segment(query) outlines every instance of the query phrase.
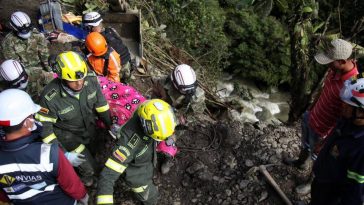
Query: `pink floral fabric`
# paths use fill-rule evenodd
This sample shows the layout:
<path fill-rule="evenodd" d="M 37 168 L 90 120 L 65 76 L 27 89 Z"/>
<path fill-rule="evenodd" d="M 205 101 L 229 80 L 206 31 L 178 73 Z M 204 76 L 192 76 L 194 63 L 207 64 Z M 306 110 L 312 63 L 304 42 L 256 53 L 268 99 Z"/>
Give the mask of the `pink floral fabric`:
<path fill-rule="evenodd" d="M 121 125 L 125 124 L 132 116 L 134 112 L 142 102 L 143 102 L 147 99 L 139 93 L 136 89 L 131 86 L 118 82 L 113 82 L 102 76 L 98 77 L 100 83 L 102 92 L 106 99 L 110 107 L 110 111 L 113 124 L 114 123 Z"/>

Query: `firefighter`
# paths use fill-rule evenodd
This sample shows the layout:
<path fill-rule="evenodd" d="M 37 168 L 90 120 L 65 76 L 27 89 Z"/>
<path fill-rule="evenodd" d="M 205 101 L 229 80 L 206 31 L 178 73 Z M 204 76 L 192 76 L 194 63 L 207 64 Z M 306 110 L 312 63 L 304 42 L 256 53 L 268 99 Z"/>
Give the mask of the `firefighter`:
<path fill-rule="evenodd" d="M 174 133 L 177 122 L 173 110 L 169 104 L 159 99 L 155 99 L 146 101 L 138 107 L 132 118 L 124 125 L 118 133 L 115 133 L 118 138 L 117 144 L 113 149 L 112 154 L 106 162 L 103 170 L 100 175 L 97 196 L 97 204 L 113 204 L 113 188 L 116 181 L 120 175 L 124 174 L 125 181 L 130 186 L 136 197 L 146 205 L 156 204 L 158 197 L 158 190 L 152 182 L 154 166 L 156 162 L 156 141 L 162 141 L 168 138 Z"/>
<path fill-rule="evenodd" d="M 328 205 L 348 204 L 353 205 L 362 205 L 364 201 L 364 165 L 364 101 L 364 80 L 363 75 L 345 81 L 344 87 L 341 90 L 340 97 L 343 102 L 342 111 L 342 116 L 337 125 L 332 135 L 328 138 L 325 144 L 313 166 L 314 179 L 311 186 L 311 205 L 319 205 L 323 204 Z"/>
<path fill-rule="evenodd" d="M 49 83 L 44 89 L 40 98 L 40 105 L 48 109 L 50 112 L 37 114 L 39 121 L 43 123 L 44 127 L 42 133 L 43 141 L 47 143 L 59 142 L 64 149 L 70 154 L 66 155 L 73 165 L 77 166 L 82 158 L 87 158 L 79 165 L 78 169 L 86 186 L 91 186 L 94 180 L 93 177 L 96 172 L 96 164 L 93 156 L 96 150 L 96 145 L 98 142 L 95 119 L 98 117 L 103 121 L 107 128 L 111 125 L 109 106 L 103 95 L 95 74 L 87 70 L 87 66 L 83 58 L 78 54 L 69 50 L 58 55 L 54 68 L 58 74 L 58 77 Z"/>

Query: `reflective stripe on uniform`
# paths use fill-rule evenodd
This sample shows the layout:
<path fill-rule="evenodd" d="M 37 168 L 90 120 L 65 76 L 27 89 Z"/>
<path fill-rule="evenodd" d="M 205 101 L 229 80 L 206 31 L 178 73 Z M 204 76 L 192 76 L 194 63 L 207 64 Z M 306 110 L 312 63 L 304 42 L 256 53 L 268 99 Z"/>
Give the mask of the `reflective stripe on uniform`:
<path fill-rule="evenodd" d="M 126 168 L 127 167 L 123 165 L 119 163 L 118 163 L 115 161 L 109 158 L 105 164 L 105 166 L 119 173 L 123 173 Z"/>
<path fill-rule="evenodd" d="M 53 169 L 53 163 L 50 163 L 49 159 L 50 155 L 51 145 L 47 144 L 42 144 L 41 146 L 41 150 L 40 163 L 38 164 L 13 163 L 0 166 L 0 174 L 10 173 L 15 172 L 51 172 Z"/>
<path fill-rule="evenodd" d="M 56 118 L 46 117 L 41 115 L 37 113 L 36 112 L 35 119 L 36 119 L 41 122 L 49 122 L 56 123 L 57 119 Z"/>
<path fill-rule="evenodd" d="M 76 153 L 80 153 L 85 149 L 85 145 L 81 144 L 77 147 L 77 148 L 72 151 L 72 152 Z"/>
<path fill-rule="evenodd" d="M 58 184 L 54 184 L 47 186 L 44 190 L 43 192 L 43 190 L 39 190 L 33 189 L 27 191 L 21 194 L 15 195 L 7 194 L 8 198 L 12 200 L 16 199 L 21 200 L 28 199 L 38 194 L 49 191 L 53 191 L 55 187 Z"/>
<path fill-rule="evenodd" d="M 145 191 L 147 189 L 148 185 L 144 185 L 146 186 L 136 187 L 138 188 L 132 188 L 132 191 L 136 193 L 140 193 Z"/>
<path fill-rule="evenodd" d="M 117 61 L 114 55 L 112 54 L 111 53 L 110 58 L 113 62 L 116 67 L 117 71 L 117 73 L 119 73 L 121 69 L 121 67 L 119 63 Z"/>
<path fill-rule="evenodd" d="M 97 197 L 97 204 L 113 204 L 113 195 L 100 195 L 98 196 Z"/>
<path fill-rule="evenodd" d="M 45 143 L 49 144 L 51 141 L 57 138 L 55 134 L 53 133 L 48 136 L 42 139 L 44 140 L 41 140 Z"/>
<path fill-rule="evenodd" d="M 99 107 L 96 108 L 96 111 L 99 113 L 104 112 L 108 110 L 109 110 L 109 106 L 107 103 L 106 105 Z"/>
<path fill-rule="evenodd" d="M 347 177 L 356 181 L 356 182 L 361 184 L 364 183 L 364 176 L 362 175 L 360 175 L 352 171 L 347 170 Z"/>

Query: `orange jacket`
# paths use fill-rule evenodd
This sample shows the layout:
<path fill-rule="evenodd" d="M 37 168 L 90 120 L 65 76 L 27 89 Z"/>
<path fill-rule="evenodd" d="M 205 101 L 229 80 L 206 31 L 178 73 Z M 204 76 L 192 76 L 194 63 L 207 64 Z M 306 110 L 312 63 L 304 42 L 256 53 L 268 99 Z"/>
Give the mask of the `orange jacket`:
<path fill-rule="evenodd" d="M 120 78 L 119 74 L 121 69 L 121 62 L 119 54 L 115 51 L 114 50 L 110 53 L 109 57 L 108 70 L 108 75 L 104 77 L 106 77 L 111 81 L 116 82 L 120 82 Z M 90 54 L 88 56 L 88 61 L 92 67 L 93 70 L 95 71 L 97 75 L 99 75 L 103 76 L 103 72 L 105 59 L 102 57 L 92 56 L 94 55 Z"/>

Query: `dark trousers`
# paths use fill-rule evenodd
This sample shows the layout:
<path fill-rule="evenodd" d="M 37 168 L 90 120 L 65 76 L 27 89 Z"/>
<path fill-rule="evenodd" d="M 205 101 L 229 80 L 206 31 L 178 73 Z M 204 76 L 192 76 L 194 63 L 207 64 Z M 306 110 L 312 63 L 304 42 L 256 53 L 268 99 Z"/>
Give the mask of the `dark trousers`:
<path fill-rule="evenodd" d="M 310 205 L 338 205 L 340 202 L 340 198 L 341 194 L 339 186 L 341 186 L 338 184 L 325 182 L 321 182 L 315 178 L 314 179 L 311 186 L 311 201 Z"/>

